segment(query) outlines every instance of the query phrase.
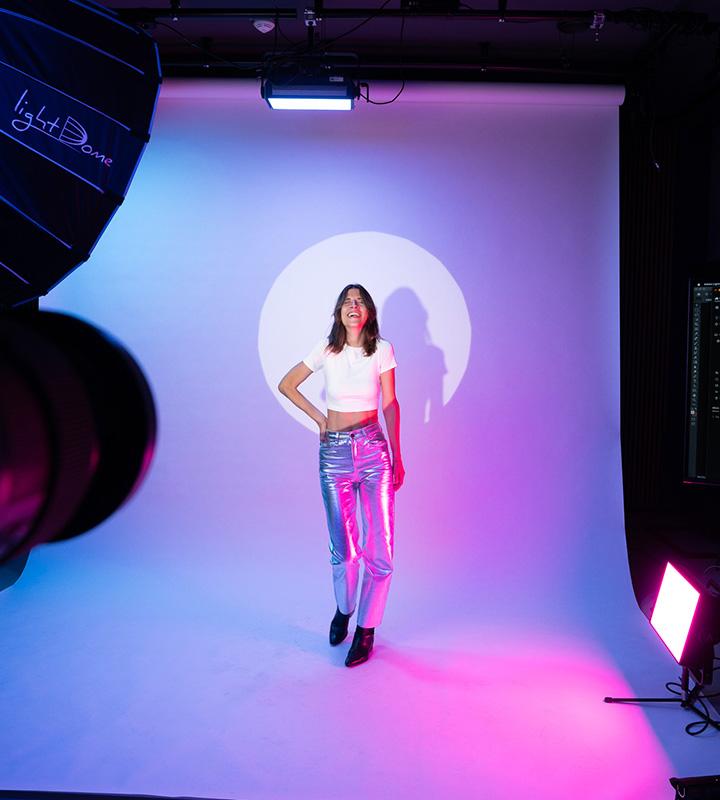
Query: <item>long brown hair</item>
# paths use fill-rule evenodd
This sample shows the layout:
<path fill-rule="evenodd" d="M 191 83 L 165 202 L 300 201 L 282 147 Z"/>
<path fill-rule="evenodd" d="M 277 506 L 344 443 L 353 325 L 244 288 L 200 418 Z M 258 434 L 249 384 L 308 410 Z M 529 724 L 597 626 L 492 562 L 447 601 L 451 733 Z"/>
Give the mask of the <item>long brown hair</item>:
<path fill-rule="evenodd" d="M 365 356 L 371 356 L 376 350 L 379 337 L 379 328 L 376 307 L 372 298 L 369 293 L 361 284 L 351 284 L 344 287 L 339 295 L 334 308 L 334 322 L 328 338 L 328 347 L 332 353 L 338 353 L 342 351 L 346 342 L 346 329 L 342 322 L 341 315 L 342 306 L 347 294 L 350 289 L 358 289 L 368 311 L 368 319 L 363 328 L 364 339 L 363 343 Z"/>

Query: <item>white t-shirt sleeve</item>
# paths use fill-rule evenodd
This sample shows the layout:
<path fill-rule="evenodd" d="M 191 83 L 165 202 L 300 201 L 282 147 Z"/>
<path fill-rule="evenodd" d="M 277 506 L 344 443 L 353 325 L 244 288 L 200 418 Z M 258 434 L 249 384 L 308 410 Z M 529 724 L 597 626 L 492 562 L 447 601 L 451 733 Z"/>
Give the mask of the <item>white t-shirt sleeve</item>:
<path fill-rule="evenodd" d="M 328 346 L 328 342 L 327 338 L 323 338 L 316 344 L 308 355 L 303 359 L 303 363 L 314 372 L 315 372 L 322 368 L 325 360 L 324 355 L 325 350 Z"/>
<path fill-rule="evenodd" d="M 379 372 L 380 374 L 398 366 L 397 365 L 394 354 L 394 349 L 391 343 L 384 340 L 378 342 L 379 348 Z"/>

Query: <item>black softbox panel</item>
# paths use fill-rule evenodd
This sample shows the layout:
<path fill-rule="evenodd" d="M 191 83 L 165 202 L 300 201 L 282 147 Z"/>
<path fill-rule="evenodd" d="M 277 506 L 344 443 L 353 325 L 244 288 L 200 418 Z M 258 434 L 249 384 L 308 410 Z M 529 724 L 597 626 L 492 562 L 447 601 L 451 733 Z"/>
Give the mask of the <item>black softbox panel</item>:
<path fill-rule="evenodd" d="M 0 307 L 15 306 L 45 294 L 79 264 L 86 260 L 126 193 L 149 136 L 160 84 L 160 69 L 156 44 L 144 31 L 121 21 L 115 13 L 89 0 L 0 0 Z"/>

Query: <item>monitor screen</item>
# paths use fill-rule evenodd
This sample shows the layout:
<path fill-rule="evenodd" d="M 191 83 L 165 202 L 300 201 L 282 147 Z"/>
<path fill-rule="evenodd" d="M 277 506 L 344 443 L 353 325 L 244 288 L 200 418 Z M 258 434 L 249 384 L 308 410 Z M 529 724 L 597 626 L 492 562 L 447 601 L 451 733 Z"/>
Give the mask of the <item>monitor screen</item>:
<path fill-rule="evenodd" d="M 690 286 L 688 371 L 687 380 L 685 479 L 689 483 L 720 484 L 720 282 L 693 281 Z"/>

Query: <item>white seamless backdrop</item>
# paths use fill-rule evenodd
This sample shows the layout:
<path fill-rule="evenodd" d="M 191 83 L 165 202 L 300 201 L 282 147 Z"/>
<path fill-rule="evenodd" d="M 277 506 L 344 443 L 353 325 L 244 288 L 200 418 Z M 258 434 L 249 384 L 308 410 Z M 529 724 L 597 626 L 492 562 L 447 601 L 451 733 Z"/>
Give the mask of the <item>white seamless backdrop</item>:
<path fill-rule="evenodd" d="M 441 797 L 514 797 L 623 798 L 658 795 L 673 767 L 641 713 L 598 706 L 602 694 L 629 692 L 624 676 L 633 647 L 656 649 L 632 601 L 624 551 L 619 443 L 618 334 L 618 107 L 622 92 L 599 88 L 410 86 L 392 106 L 361 106 L 351 114 L 273 113 L 258 99 L 256 84 L 169 81 L 163 86 L 153 136 L 129 194 L 89 261 L 52 292 L 42 305 L 75 312 L 115 334 L 138 356 L 153 386 L 161 424 L 153 470 L 138 495 L 102 527 L 81 539 L 37 550 L 18 584 L 1 596 L 3 633 L 15 643 L 5 661 L 6 720 L 1 737 L 4 787 L 262 798 Z M 378 299 L 382 335 L 395 345 L 406 481 L 397 498 L 396 576 L 372 661 L 356 671 L 343 668 L 344 649 L 328 648 L 326 626 L 333 611 L 325 526 L 317 475 L 317 437 L 275 393 L 277 381 L 328 328 L 334 298 L 348 280 L 363 283 Z M 336 248 L 370 235 L 375 251 Z M 347 755 L 342 781 L 337 774 L 337 748 Z M 351 780 L 360 758 L 364 780 Z"/>

